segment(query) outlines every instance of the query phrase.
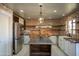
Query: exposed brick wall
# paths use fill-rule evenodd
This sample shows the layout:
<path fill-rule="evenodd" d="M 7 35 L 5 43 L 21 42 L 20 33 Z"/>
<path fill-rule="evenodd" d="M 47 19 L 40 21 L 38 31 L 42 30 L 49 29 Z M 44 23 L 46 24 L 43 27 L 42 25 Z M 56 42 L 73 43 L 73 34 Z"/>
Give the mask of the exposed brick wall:
<path fill-rule="evenodd" d="M 57 19 L 53 20 L 55 19 L 48 20 L 50 19 L 45 19 L 43 24 L 41 25 L 58 25 L 56 24 L 60 25 L 62 23 L 61 20 L 62 19 Z M 39 25 L 40 24 L 38 19 L 31 19 L 32 20 L 28 20 L 26 23 L 26 25 Z"/>
<path fill-rule="evenodd" d="M 64 35 L 65 33 L 65 31 L 64 26 L 63 27 L 59 26 L 61 27 L 52 27 L 52 29 L 47 28 L 43 29 L 45 28 L 41 29 L 40 28 L 41 35 L 39 36 L 44 36 L 45 37 L 53 35 Z M 36 25 L 40 24 L 39 23 L 39 21 L 35 19 L 31 19 L 33 20 L 28 20 L 26 23 L 26 28 L 27 30 L 31 30 L 30 34 L 29 32 L 31 38 L 37 38 L 39 35 L 39 29 L 36 29 L 35 26 Z M 53 20 L 54 19 L 50 20 L 45 19 L 43 24 L 41 25 L 50 25 L 54 26 L 59 25 L 64 25 L 64 23 L 65 25 L 65 21 L 61 19 L 57 19 Z M 35 29 L 37 30 L 34 30 Z M 62 30 L 59 30 L 60 29 Z"/>

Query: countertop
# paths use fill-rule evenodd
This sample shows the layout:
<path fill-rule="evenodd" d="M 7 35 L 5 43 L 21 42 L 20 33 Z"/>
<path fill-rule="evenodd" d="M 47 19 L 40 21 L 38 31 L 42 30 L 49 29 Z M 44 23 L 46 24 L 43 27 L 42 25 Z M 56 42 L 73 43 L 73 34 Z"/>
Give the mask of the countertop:
<path fill-rule="evenodd" d="M 79 39 L 70 37 L 64 37 L 64 39 L 68 40 L 73 43 L 79 43 Z"/>
<path fill-rule="evenodd" d="M 47 38 L 42 38 L 40 39 L 39 37 L 38 39 L 30 40 L 29 44 L 44 44 L 51 45 L 52 44 L 51 40 L 50 40 Z"/>

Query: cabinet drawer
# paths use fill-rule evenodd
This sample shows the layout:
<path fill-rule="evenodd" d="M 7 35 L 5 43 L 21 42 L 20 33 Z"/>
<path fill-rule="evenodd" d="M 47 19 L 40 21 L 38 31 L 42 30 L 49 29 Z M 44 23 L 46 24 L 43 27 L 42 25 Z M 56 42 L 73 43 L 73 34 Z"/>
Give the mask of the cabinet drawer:
<path fill-rule="evenodd" d="M 31 51 L 34 52 L 39 52 L 40 50 L 40 45 L 30 45 L 30 53 Z"/>
<path fill-rule="evenodd" d="M 50 55 L 51 55 L 51 45 L 30 45 L 30 55 L 34 56 L 33 55 L 39 56 L 38 55 L 42 56 L 45 55 L 43 56 Z"/>
<path fill-rule="evenodd" d="M 40 45 L 30 45 L 30 48 L 40 48 Z"/>
<path fill-rule="evenodd" d="M 40 51 L 47 52 L 51 51 L 51 48 L 50 47 L 52 46 L 48 45 L 40 45 Z"/>
<path fill-rule="evenodd" d="M 45 48 L 43 49 L 50 48 L 50 45 L 40 45 L 40 48 Z"/>

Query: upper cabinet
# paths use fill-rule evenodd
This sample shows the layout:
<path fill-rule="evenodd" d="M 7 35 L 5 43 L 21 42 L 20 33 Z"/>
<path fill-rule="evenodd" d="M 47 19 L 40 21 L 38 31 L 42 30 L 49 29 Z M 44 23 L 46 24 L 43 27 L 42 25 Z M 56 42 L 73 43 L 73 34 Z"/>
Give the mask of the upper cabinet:
<path fill-rule="evenodd" d="M 15 15 L 13 15 L 13 21 L 15 22 L 19 22 L 19 17 L 18 17 Z"/>
<path fill-rule="evenodd" d="M 24 25 L 24 18 L 23 20 L 20 16 L 19 19 L 19 23 L 23 25 Z"/>
<path fill-rule="evenodd" d="M 13 14 L 13 22 L 15 23 L 16 22 L 24 29 L 26 29 L 26 26 L 24 18 L 21 17 L 14 13 Z"/>
<path fill-rule="evenodd" d="M 18 22 L 19 24 L 24 25 L 24 19 L 22 17 L 18 16 L 15 14 L 13 14 L 13 20 L 14 22 Z"/>

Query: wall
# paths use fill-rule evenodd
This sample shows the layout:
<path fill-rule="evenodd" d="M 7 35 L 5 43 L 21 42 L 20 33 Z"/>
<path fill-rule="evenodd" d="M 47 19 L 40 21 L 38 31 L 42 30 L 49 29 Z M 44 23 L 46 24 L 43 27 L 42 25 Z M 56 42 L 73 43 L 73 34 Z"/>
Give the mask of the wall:
<path fill-rule="evenodd" d="M 13 24 L 12 26 L 13 23 L 12 20 L 13 22 L 12 17 L 12 11 L 4 6 L 0 5 L 0 55 L 4 56 L 11 55 L 12 55 L 12 43 L 13 37 L 12 33 L 13 29 L 12 30 L 13 26 L 12 28 Z"/>
<path fill-rule="evenodd" d="M 28 19 L 30 20 L 26 20 L 26 25 L 28 26 L 41 25 L 59 25 L 63 24 L 62 20 L 60 19 L 45 19 L 43 23 L 41 24 L 40 24 L 38 19 Z"/>
<path fill-rule="evenodd" d="M 71 34 L 73 38 L 78 38 L 79 40 L 79 9 L 78 9 L 72 13 L 68 15 L 61 19 L 64 20 L 65 20 L 65 24 L 67 25 L 69 20 L 71 20 L 75 19 L 76 21 L 76 30 L 75 28 L 76 34 Z M 66 22 L 67 22 L 67 23 L 66 24 Z M 65 29 L 66 29 L 66 28 L 65 27 Z"/>
<path fill-rule="evenodd" d="M 28 19 L 30 20 L 26 20 L 26 30 L 30 30 L 30 37 L 36 38 L 34 37 L 39 37 L 39 34 L 41 31 L 41 36 L 46 36 L 44 37 L 55 35 L 65 35 L 65 25 L 65 21 L 60 19 L 45 19 L 44 22 L 45 23 L 39 24 L 39 21 L 36 19 Z M 46 25 L 52 26 L 52 28 L 40 28 L 40 32 L 39 32 L 39 28 L 34 28 L 38 25 L 43 26 L 43 25 L 47 26 Z M 64 26 L 62 26 L 63 24 Z"/>

